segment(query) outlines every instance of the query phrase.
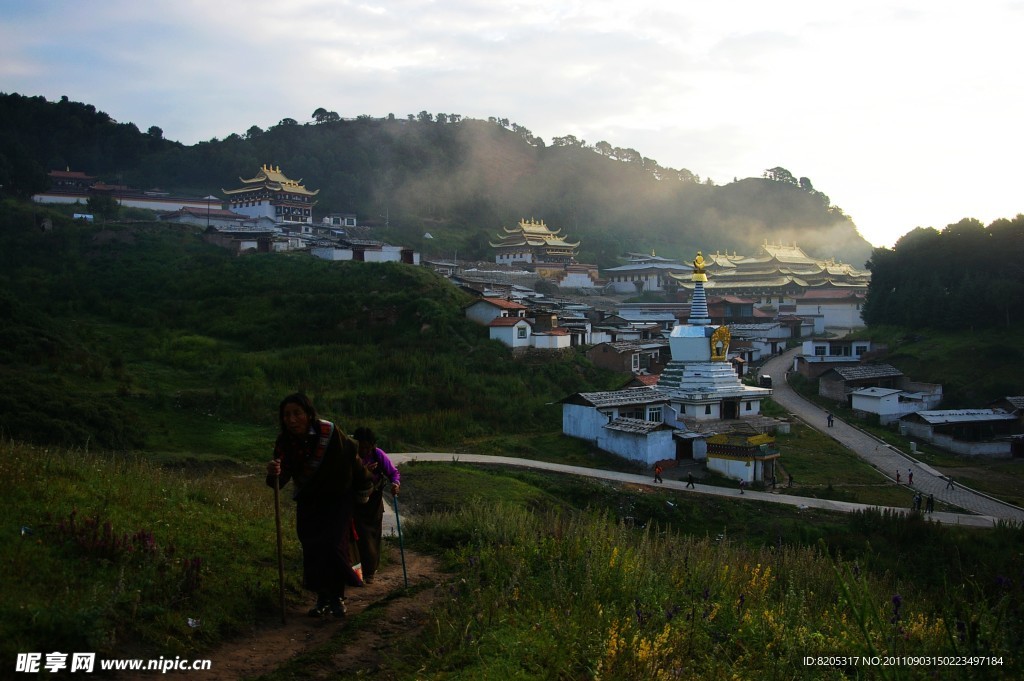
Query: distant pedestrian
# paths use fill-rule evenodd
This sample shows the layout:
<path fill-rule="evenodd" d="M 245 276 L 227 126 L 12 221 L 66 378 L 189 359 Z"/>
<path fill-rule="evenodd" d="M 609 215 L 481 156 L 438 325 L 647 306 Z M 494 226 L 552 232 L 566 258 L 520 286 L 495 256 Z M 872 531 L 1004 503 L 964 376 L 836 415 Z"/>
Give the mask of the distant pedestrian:
<path fill-rule="evenodd" d="M 787 474 L 788 478 L 787 487 L 791 488 L 793 484 L 793 477 L 791 474 Z"/>
<path fill-rule="evenodd" d="M 695 488 L 694 484 L 694 480 L 693 473 L 688 471 L 687 476 L 687 480 L 686 487 L 689 488 Z"/>
<path fill-rule="evenodd" d="M 771 481 L 772 489 L 776 488 L 777 479 L 775 475 L 773 474 Z"/>
<path fill-rule="evenodd" d="M 896 483 L 897 485 L 901 484 L 901 475 L 898 469 L 896 472 Z"/>
<path fill-rule="evenodd" d="M 926 501 L 926 513 L 934 513 L 934 495 L 930 493 Z"/>
<path fill-rule="evenodd" d="M 954 484 L 954 483 L 951 476 L 947 476 L 947 484 L 946 489 L 949 490 L 955 489 Z"/>
<path fill-rule="evenodd" d="M 920 493 L 916 493 L 913 498 L 913 504 L 912 506 L 914 511 L 920 511 L 922 498 Z"/>
<path fill-rule="evenodd" d="M 746 481 L 744 480 L 740 480 L 739 483 L 739 492 L 740 494 L 744 494 L 744 489 L 746 485 Z"/>
<path fill-rule="evenodd" d="M 829 428 L 833 427 L 834 421 L 834 417 L 832 413 L 828 411 L 827 416 L 827 425 Z"/>
<path fill-rule="evenodd" d="M 913 473 L 912 469 L 908 469 L 908 486 L 912 486 L 913 482 Z"/>
<path fill-rule="evenodd" d="M 655 464 L 654 471 L 654 483 L 663 483 L 662 475 L 663 469 L 659 464 Z"/>

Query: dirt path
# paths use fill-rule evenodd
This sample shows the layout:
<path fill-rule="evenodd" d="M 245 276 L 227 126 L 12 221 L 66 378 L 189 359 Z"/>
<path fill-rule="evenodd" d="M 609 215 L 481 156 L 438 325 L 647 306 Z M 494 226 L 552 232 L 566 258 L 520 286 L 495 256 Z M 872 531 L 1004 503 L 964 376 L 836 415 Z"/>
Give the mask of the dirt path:
<path fill-rule="evenodd" d="M 255 623 L 249 633 L 202 655 L 212 661 L 211 671 L 181 673 L 169 672 L 167 676 L 214 681 L 238 681 L 271 673 L 298 655 L 315 650 L 352 624 L 345 620 L 310 618 L 305 614 L 311 603 L 289 605 L 286 625 L 281 625 L 279 617 Z M 354 638 L 332 655 L 319 657 L 316 668 L 306 670 L 319 679 L 352 678 L 358 673 L 379 671 L 381 660 L 387 658 L 391 639 L 411 637 L 424 625 L 437 589 L 445 578 L 435 558 L 407 550 L 405 554 L 409 586 L 434 585 L 404 597 L 398 596 L 384 605 L 384 616 L 371 628 L 358 630 Z M 396 547 L 388 547 L 389 561 L 378 573 L 372 585 L 347 589 L 348 620 L 373 604 L 401 591 L 404 587 L 401 557 Z M 117 676 L 122 679 L 153 681 L 155 672 L 150 671 L 132 676 Z M 389 678 L 384 674 L 375 678 Z"/>

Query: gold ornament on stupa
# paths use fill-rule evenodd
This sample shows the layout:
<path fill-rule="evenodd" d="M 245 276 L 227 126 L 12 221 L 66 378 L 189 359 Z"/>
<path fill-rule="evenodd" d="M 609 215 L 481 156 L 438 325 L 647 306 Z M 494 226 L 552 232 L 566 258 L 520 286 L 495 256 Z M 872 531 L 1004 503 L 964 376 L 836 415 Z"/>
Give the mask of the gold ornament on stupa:
<path fill-rule="evenodd" d="M 693 266 L 694 270 L 691 279 L 694 282 L 707 282 L 708 280 L 705 270 L 705 261 L 700 250 L 693 262 Z"/>

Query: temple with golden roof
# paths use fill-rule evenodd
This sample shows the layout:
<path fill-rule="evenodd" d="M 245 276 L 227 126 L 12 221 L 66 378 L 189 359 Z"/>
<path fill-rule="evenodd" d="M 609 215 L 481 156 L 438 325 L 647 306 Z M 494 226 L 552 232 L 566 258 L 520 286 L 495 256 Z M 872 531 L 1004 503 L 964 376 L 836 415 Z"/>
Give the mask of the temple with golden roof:
<path fill-rule="evenodd" d="M 531 264 L 569 264 L 575 262 L 575 258 L 580 242 L 569 242 L 559 235 L 560 229 L 552 230 L 542 221 L 522 219 L 516 228 L 503 228 L 504 234 L 498 234 L 498 242 L 490 242 L 490 246 L 498 251 L 494 262 L 501 264 L 526 263 Z"/>
<path fill-rule="evenodd" d="M 256 176 L 249 179 L 239 178 L 244 186 L 234 189 L 221 189 L 227 197 L 229 210 L 253 217 L 268 217 L 279 223 L 312 223 L 312 210 L 316 203 L 315 197 L 320 190 L 309 190 L 302 184 L 302 180 L 292 180 L 283 173 L 280 168 L 264 164 Z"/>
<path fill-rule="evenodd" d="M 808 256 L 795 242 L 791 245 L 771 244 L 766 241 L 753 257 L 719 252 L 705 254 L 707 272 L 715 276 L 704 286 L 710 294 L 745 296 L 772 302 L 780 297 L 791 299 L 812 289 L 849 289 L 865 292 L 870 280 L 870 273 L 832 259 L 819 259 Z M 673 274 L 682 288 L 695 289 L 689 276 Z"/>

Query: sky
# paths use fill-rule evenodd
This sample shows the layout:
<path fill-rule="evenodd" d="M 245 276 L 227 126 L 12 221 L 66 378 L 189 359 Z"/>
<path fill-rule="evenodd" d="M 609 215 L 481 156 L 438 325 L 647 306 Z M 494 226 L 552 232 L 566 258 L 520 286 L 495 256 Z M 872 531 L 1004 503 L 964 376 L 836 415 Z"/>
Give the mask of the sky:
<path fill-rule="evenodd" d="M 86 102 L 121 122 L 160 127 L 167 138 L 188 144 L 275 125 L 286 117 L 305 124 L 320 106 L 343 117 L 451 113 L 470 118 L 508 118 L 549 143 L 553 137 L 573 135 L 591 145 L 602 140 L 723 185 L 780 166 L 810 181 L 850 216 L 869 243 L 887 247 L 916 226 L 941 228 L 969 216 L 985 223 L 1024 212 L 1019 166 L 1024 156 L 1024 75 L 1018 46 L 1024 23 L 1024 0 L 860 0 L 851 3 L 814 0 L 663 0 L 508 0 L 245 0 L 51 1 L 0 0 L 0 92 Z"/>

